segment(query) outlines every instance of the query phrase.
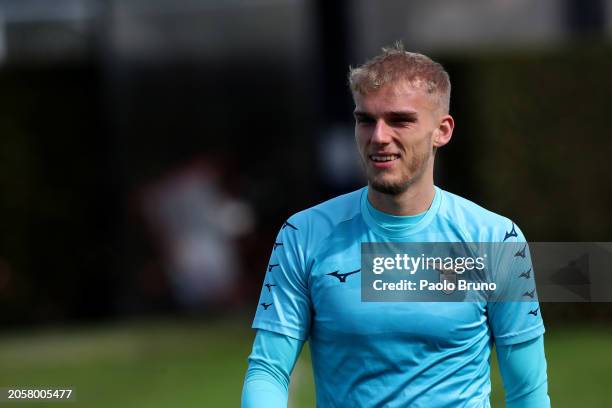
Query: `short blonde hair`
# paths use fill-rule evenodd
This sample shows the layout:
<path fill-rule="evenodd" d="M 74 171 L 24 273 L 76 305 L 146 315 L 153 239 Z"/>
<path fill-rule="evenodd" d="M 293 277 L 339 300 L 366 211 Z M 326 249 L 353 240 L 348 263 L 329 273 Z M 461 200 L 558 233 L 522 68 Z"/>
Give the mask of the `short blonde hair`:
<path fill-rule="evenodd" d="M 425 55 L 406 51 L 401 42 L 396 42 L 393 46 L 382 48 L 382 54 L 378 55 L 356 68 L 349 67 L 349 85 L 352 92 L 365 95 L 388 84 L 393 84 L 403 81 L 407 81 L 414 86 L 423 86 L 428 94 L 437 94 L 439 100 L 439 105 L 446 114 L 449 110 L 451 86 L 449 76 L 441 64 L 434 61 Z"/>

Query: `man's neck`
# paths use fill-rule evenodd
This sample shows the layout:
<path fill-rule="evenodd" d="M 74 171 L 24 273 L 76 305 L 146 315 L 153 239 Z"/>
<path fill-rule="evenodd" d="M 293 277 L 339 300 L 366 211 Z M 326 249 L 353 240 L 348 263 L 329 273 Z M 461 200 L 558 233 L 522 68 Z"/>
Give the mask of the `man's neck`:
<path fill-rule="evenodd" d="M 433 180 L 423 180 L 412 185 L 405 191 L 396 195 L 386 194 L 376 191 L 370 187 L 368 190 L 368 199 L 373 206 L 380 211 L 390 214 L 400 216 L 408 216 L 420 214 L 428 210 L 432 203 L 435 195 L 435 190 Z"/>

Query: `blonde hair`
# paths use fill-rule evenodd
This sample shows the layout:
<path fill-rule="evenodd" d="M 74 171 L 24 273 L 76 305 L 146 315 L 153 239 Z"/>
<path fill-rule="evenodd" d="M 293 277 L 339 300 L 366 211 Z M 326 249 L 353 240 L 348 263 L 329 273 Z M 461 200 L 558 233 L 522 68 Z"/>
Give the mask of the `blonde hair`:
<path fill-rule="evenodd" d="M 349 67 L 349 85 L 352 92 L 365 95 L 388 84 L 394 84 L 407 80 L 411 85 L 424 88 L 427 93 L 438 97 L 438 104 L 446 114 L 449 110 L 451 86 L 449 76 L 442 66 L 425 55 L 406 51 L 402 43 L 398 41 L 392 47 L 383 47 L 381 54 L 367 61 L 362 65 L 355 68 Z"/>

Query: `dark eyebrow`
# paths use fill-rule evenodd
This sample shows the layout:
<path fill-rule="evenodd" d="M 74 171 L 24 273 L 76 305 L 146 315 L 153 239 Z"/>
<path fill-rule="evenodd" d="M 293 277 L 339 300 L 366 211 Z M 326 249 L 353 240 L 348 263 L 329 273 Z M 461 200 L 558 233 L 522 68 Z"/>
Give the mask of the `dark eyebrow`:
<path fill-rule="evenodd" d="M 398 120 L 396 119 L 405 120 L 416 120 L 418 115 L 417 116 L 417 112 L 411 111 L 391 111 L 383 113 L 383 116 L 393 119 Z M 356 117 L 371 118 L 372 116 L 369 112 L 354 110 L 354 116 Z"/>
<path fill-rule="evenodd" d="M 383 115 L 392 119 L 399 120 L 413 121 L 417 119 L 417 112 L 411 111 L 390 111 L 392 112 L 387 112 Z"/>

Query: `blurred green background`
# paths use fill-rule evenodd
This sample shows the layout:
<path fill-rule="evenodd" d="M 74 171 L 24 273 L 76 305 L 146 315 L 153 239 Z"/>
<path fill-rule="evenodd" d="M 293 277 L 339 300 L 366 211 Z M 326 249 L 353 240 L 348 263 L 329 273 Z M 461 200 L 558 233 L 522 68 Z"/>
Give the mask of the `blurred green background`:
<path fill-rule="evenodd" d="M 22 402 L 10 405 L 22 407 L 59 406 L 136 408 L 179 407 L 220 407 L 239 406 L 242 381 L 253 336 L 244 319 L 234 317 L 222 321 L 166 320 L 134 321 L 85 327 L 42 329 L 5 335 L 0 341 L 0 383 L 8 385 L 41 387 L 45 385 L 69 387 L 75 389 L 76 401 L 62 403 Z M 566 325 L 548 324 L 545 340 L 549 377 L 549 394 L 554 407 L 608 407 L 612 405 L 612 397 L 609 391 L 609 369 L 612 365 L 612 330 L 607 324 L 573 324 Z M 305 347 L 292 375 L 289 406 L 294 408 L 313 407 L 315 399 L 309 352 Z M 494 355 L 492 359 L 492 407 L 504 407 L 503 391 Z"/>

